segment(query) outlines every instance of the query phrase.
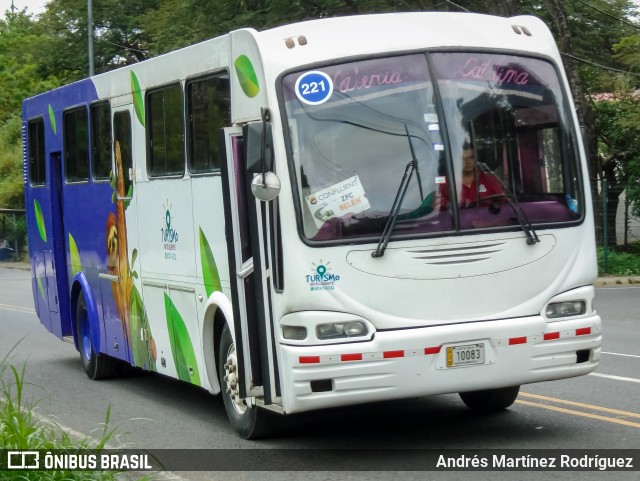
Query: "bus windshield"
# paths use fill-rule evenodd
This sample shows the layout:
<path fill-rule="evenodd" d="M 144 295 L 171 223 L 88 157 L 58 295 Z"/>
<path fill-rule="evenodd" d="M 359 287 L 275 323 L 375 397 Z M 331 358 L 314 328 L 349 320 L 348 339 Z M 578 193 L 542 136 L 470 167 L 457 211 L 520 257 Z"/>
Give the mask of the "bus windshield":
<path fill-rule="evenodd" d="M 282 89 L 286 110 L 290 156 L 303 236 L 310 241 L 366 240 L 380 236 L 392 212 L 397 215 L 392 236 L 441 235 L 463 230 L 516 229 L 522 225 L 522 215 L 538 227 L 582 219 L 582 189 L 574 139 L 569 122 L 564 94 L 556 71 L 549 61 L 527 57 L 483 52 L 437 52 L 356 61 L 288 74 L 283 78 Z"/>

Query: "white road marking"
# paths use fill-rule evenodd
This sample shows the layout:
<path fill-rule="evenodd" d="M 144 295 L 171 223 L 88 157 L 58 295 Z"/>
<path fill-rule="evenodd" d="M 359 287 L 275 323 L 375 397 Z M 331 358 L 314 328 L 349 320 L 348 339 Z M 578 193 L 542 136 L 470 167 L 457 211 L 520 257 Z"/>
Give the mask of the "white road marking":
<path fill-rule="evenodd" d="M 638 358 L 640 359 L 640 355 L 635 355 L 619 353 L 603 352 L 601 353 L 603 354 L 619 356 L 627 357 Z"/>
<path fill-rule="evenodd" d="M 594 376 L 601 377 L 614 380 L 624 381 L 629 382 L 640 383 L 640 379 L 626 377 L 596 373 L 591 373 L 588 375 Z"/>
<path fill-rule="evenodd" d="M 35 313 L 35 309 L 31 308 L 2 304 L 0 304 L 0 309 L 9 310 L 17 312 L 30 313 Z"/>

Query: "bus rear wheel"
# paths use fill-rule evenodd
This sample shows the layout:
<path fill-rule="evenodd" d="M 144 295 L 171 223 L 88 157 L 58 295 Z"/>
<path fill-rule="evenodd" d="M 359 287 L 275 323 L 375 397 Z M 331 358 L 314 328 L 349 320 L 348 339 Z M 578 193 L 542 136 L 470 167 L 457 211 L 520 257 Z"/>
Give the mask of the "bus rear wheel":
<path fill-rule="evenodd" d="M 510 387 L 459 393 L 462 400 L 471 411 L 484 412 L 491 412 L 503 410 L 511 406 L 515 401 L 519 392 L 520 386 L 514 386 Z"/>
<path fill-rule="evenodd" d="M 117 363 L 115 359 L 100 353 L 95 352 L 92 340 L 92 333 L 89 315 L 84 294 L 81 291 L 76 306 L 76 316 L 78 340 L 78 346 L 83 367 L 88 377 L 93 380 L 97 380 L 111 377 L 116 374 L 117 367 Z"/>
<path fill-rule="evenodd" d="M 218 365 L 218 371 L 221 388 L 221 393 L 228 418 L 235 431 L 244 439 L 253 439 L 264 437 L 270 429 L 269 414 L 255 405 L 249 406 L 239 395 L 237 352 L 228 325 L 225 325 L 220 339 Z"/>

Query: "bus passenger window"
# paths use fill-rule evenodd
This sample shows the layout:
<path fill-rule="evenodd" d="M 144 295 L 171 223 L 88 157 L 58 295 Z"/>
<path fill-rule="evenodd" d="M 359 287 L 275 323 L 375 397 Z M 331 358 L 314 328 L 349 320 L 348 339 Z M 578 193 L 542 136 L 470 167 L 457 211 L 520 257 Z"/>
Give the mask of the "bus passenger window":
<path fill-rule="evenodd" d="M 92 175 L 94 180 L 109 180 L 111 169 L 111 131 L 110 106 L 108 102 L 101 102 L 91 106 L 91 124 L 92 128 L 91 143 L 92 159 L 91 157 L 92 169 Z"/>
<path fill-rule="evenodd" d="M 131 178 L 132 160 L 132 145 L 131 122 L 131 118 L 128 111 L 123 111 L 114 113 L 114 149 L 119 148 L 120 152 L 124 185 L 124 191 L 120 195 L 124 194 L 129 198 L 132 194 L 132 182 Z M 120 175 L 118 160 L 116 157 L 116 176 Z M 117 151 L 113 154 L 117 156 Z"/>
<path fill-rule="evenodd" d="M 223 76 L 218 76 L 195 80 L 187 83 L 187 108 L 189 136 L 188 148 L 189 158 L 189 172 L 196 174 L 211 172 L 219 169 L 219 156 L 218 133 L 219 129 L 230 125 L 231 121 L 230 114 L 230 86 L 227 74 Z"/>
<path fill-rule="evenodd" d="M 151 177 L 183 175 L 184 171 L 184 122 L 182 89 L 180 84 L 174 84 L 149 93 L 147 97 L 147 116 L 148 156 L 148 172 Z"/>
<path fill-rule="evenodd" d="M 30 121 L 28 125 L 28 148 L 29 170 L 29 178 L 31 185 L 44 185 L 46 180 L 45 150 L 44 131 L 44 121 L 41 117 Z"/>
<path fill-rule="evenodd" d="M 85 182 L 89 180 L 89 152 L 88 129 L 88 117 L 86 107 L 82 107 L 63 113 L 64 135 L 64 150 L 65 154 L 64 158 L 65 178 L 68 182 Z"/>

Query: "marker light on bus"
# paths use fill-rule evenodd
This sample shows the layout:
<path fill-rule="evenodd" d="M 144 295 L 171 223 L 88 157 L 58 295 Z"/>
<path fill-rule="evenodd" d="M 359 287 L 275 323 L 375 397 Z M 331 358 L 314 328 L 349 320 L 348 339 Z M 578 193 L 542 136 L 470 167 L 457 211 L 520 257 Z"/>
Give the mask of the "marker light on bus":
<path fill-rule="evenodd" d="M 322 324 L 316 325 L 316 334 L 318 339 L 323 340 L 342 338 L 358 337 L 368 335 L 368 330 L 367 326 L 364 322 L 358 321 L 352 321 L 348 322 L 343 322 Z"/>
<path fill-rule="evenodd" d="M 302 326 L 297 326 L 283 325 L 282 328 L 283 338 L 290 340 L 302 340 L 306 339 L 307 335 L 307 331 L 306 327 Z"/>
<path fill-rule="evenodd" d="M 567 301 L 563 302 L 550 303 L 546 309 L 546 317 L 551 319 L 575 316 L 584 314 L 586 311 L 586 305 L 585 301 Z"/>

